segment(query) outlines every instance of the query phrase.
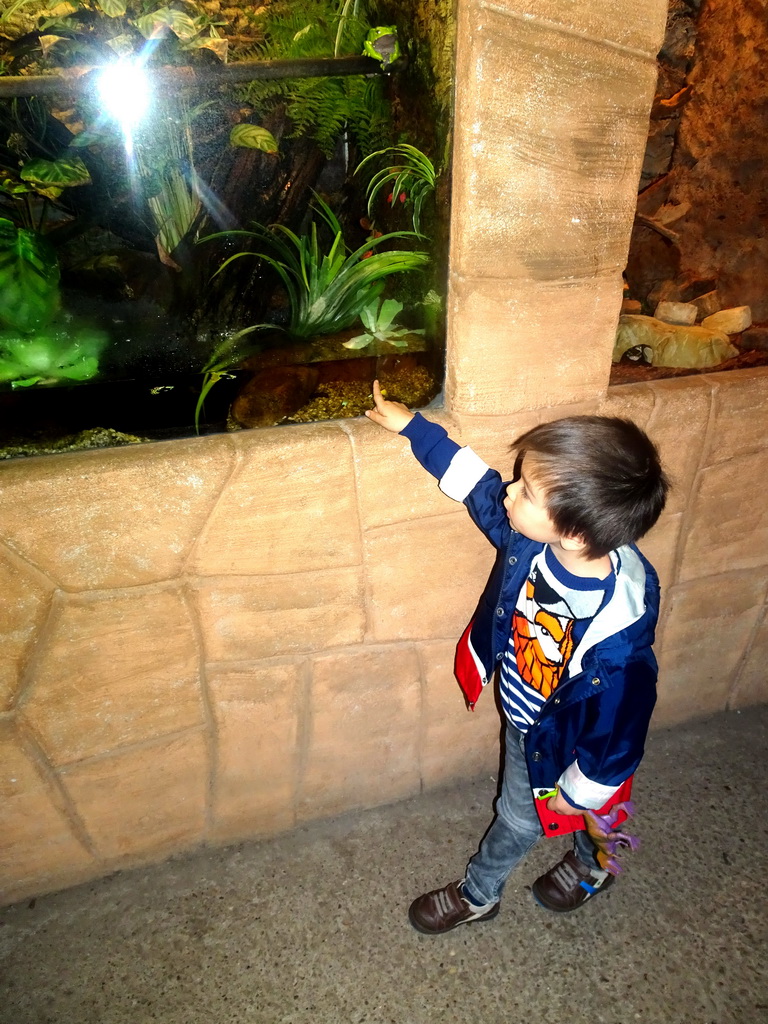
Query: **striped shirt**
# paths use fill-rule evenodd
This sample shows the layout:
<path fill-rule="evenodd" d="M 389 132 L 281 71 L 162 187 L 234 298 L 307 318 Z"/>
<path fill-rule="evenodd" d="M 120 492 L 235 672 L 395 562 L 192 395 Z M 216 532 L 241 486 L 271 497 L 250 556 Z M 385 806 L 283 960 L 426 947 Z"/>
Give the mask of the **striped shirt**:
<path fill-rule="evenodd" d="M 548 546 L 533 559 L 528 577 L 521 589 L 513 616 L 511 636 L 501 664 L 500 679 L 500 698 L 506 716 L 518 730 L 525 733 L 538 717 L 540 710 L 565 676 L 570 658 L 592 619 L 613 593 L 615 574 L 613 570 L 604 579 L 576 576 L 566 570 Z"/>

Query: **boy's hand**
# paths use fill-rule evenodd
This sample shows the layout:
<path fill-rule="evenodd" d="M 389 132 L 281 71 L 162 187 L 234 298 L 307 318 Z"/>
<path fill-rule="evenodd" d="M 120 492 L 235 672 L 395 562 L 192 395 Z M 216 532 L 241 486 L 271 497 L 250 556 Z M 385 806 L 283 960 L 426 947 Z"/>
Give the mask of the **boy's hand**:
<path fill-rule="evenodd" d="M 559 814 L 574 815 L 584 815 L 585 812 L 572 806 L 564 797 L 560 789 L 558 789 L 557 794 L 548 800 L 547 807 L 549 810 Z"/>
<path fill-rule="evenodd" d="M 414 415 L 404 404 L 387 400 L 382 395 L 378 380 L 374 380 L 373 385 L 373 396 L 375 408 L 371 410 L 366 410 L 365 414 L 367 417 L 391 432 L 398 433 L 410 422 Z"/>

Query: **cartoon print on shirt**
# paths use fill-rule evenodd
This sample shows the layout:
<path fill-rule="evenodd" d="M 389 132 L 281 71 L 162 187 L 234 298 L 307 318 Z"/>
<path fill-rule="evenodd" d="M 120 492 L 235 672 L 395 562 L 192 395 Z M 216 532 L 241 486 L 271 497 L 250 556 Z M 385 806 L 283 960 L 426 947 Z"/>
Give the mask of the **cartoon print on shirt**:
<path fill-rule="evenodd" d="M 560 682 L 565 667 L 574 649 L 573 628 L 576 620 L 573 612 L 560 594 L 554 590 L 535 567 L 520 595 L 513 619 L 516 659 L 518 670 L 523 681 L 547 699 Z"/>

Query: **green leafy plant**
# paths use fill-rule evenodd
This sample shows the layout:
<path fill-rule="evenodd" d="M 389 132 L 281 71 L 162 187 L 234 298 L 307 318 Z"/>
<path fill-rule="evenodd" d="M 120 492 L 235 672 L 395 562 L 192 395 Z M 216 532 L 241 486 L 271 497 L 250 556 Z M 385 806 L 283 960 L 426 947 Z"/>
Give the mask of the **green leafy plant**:
<path fill-rule="evenodd" d="M 51 323 L 60 305 L 59 266 L 55 251 L 40 233 L 14 225 L 10 220 L 0 217 L 0 321 L 5 327 L 0 333 L 0 382 L 19 387 L 62 380 L 87 380 L 98 372 L 100 353 L 107 341 L 107 335 L 103 332 L 83 327 L 76 328 L 67 323 Z"/>
<path fill-rule="evenodd" d="M 48 322 L 58 307 L 60 299 L 59 286 L 60 275 L 58 261 L 54 250 L 41 234 L 35 231 L 18 227 L 6 218 L 0 218 L 0 322 L 21 332 L 33 332 Z"/>
<path fill-rule="evenodd" d="M 289 323 L 285 328 L 266 323 L 252 325 L 228 337 L 218 346 L 203 368 L 204 378 L 195 418 L 197 429 L 203 401 L 211 389 L 248 350 L 242 340 L 254 332 L 279 329 L 297 340 L 344 330 L 354 324 L 380 296 L 388 276 L 425 267 L 431 258 L 423 251 L 397 250 L 374 252 L 375 248 L 389 241 L 418 237 L 412 232 L 395 232 L 370 239 L 352 252 L 345 243 L 341 225 L 328 204 L 315 194 L 317 212 L 331 234 L 331 243 L 325 247 L 321 246 L 317 221 L 313 220 L 308 234 L 298 235 L 284 225 L 276 224 L 268 228 L 258 225 L 251 231 L 240 230 L 219 232 L 199 240 L 201 244 L 216 239 L 241 237 L 255 240 L 257 248 L 233 254 L 223 262 L 214 276 L 220 274 L 236 260 L 246 256 L 260 258 L 277 273 L 287 293 L 290 308 Z"/>
<path fill-rule="evenodd" d="M 407 347 L 407 342 L 402 339 L 407 335 L 424 335 L 424 329 L 415 329 L 397 327 L 394 323 L 395 318 L 402 312 L 403 304 L 395 299 L 376 300 L 361 310 L 360 317 L 366 332 L 356 336 L 343 343 L 346 348 L 355 350 L 364 348 L 376 341 L 386 342 L 396 347 L 403 348 Z"/>
<path fill-rule="evenodd" d="M 94 329 L 51 324 L 42 330 L 26 336 L 12 330 L 0 331 L 0 382 L 10 382 L 14 388 L 65 380 L 82 381 L 90 379 L 97 374 L 99 367 L 99 356 L 107 341 L 107 334 Z"/>
<path fill-rule="evenodd" d="M 401 144 L 374 152 L 361 161 L 356 168 L 356 174 L 373 161 L 382 157 L 395 158 L 397 162 L 391 163 L 373 175 L 367 187 L 368 216 L 372 217 L 375 203 L 382 190 L 387 189 L 389 193 L 389 200 L 393 205 L 401 195 L 405 196 L 404 202 L 412 208 L 414 230 L 419 234 L 422 209 L 426 198 L 435 191 L 436 173 L 432 161 L 418 148 L 406 143 Z"/>
<path fill-rule="evenodd" d="M 352 252 L 344 241 L 341 225 L 328 204 L 315 194 L 317 211 L 331 232 L 332 242 L 325 248 L 321 246 L 317 221 L 313 220 L 308 234 L 298 235 L 284 225 L 276 224 L 268 228 L 258 225 L 251 231 L 227 231 L 208 236 L 203 241 L 219 238 L 247 237 L 256 241 L 257 248 L 234 254 L 222 263 L 214 276 L 221 273 L 236 260 L 245 256 L 258 257 L 275 270 L 286 290 L 290 305 L 290 318 L 286 331 L 294 338 L 302 339 L 342 330 L 354 324 L 366 307 L 381 294 L 386 278 L 391 275 L 424 267 L 431 259 L 426 252 L 405 250 L 372 251 L 390 241 L 418 237 L 412 232 L 392 232 L 369 240 Z"/>
<path fill-rule="evenodd" d="M 25 40 L 24 49 L 26 59 L 36 56 L 43 67 L 67 65 L 74 63 L 102 63 L 105 47 L 122 57 L 137 54 L 142 47 L 143 40 L 172 41 L 172 47 L 182 51 L 209 49 L 224 61 L 227 56 L 227 40 L 221 36 L 217 26 L 225 23 L 212 19 L 197 0 L 183 0 L 183 8 L 158 0 L 72 0 L 36 0 L 26 3 L 16 1 L 0 18 L 10 35 L 27 36 L 36 27 L 35 38 Z"/>
<path fill-rule="evenodd" d="M 165 4 L 157 0 L 40 0 L 23 8 L 27 18 L 34 17 L 34 32 L 26 22 L 16 30 L 26 29 L 22 42 L 11 52 L 22 52 L 24 63 L 17 68 L 14 57 L 4 69 L 8 72 L 60 69 L 76 64 L 105 65 L 105 58 L 134 58 L 142 64 L 171 63 L 189 60 L 188 52 L 207 48 L 224 62 L 229 44 L 216 27 L 225 23 L 213 20 L 197 0 L 183 0 L 182 4 Z M 201 207 L 192 143 L 191 123 L 198 112 L 190 109 L 182 94 L 155 98 L 153 114 L 135 140 L 134 155 L 142 191 L 153 227 L 160 261 L 179 269 L 171 254 L 199 222 Z M 124 148 L 125 132 L 105 119 L 100 101 L 84 95 L 71 110 L 45 109 L 45 117 L 61 121 L 74 136 L 67 150 L 51 159 L 22 159 L 21 179 L 37 194 L 51 200 L 57 199 L 64 187 L 91 183 L 90 172 L 77 152 L 91 147 Z M 38 132 L 17 132 L 23 151 L 30 147 L 45 152 L 46 142 Z M 14 116 L 8 107 L 1 107 L 0 120 L 10 123 Z M 23 196 L 21 188 L 3 190 L 17 199 Z M 27 120 L 34 100 L 28 101 L 26 118 L 16 118 L 21 126 Z M 253 139 L 243 139 L 232 144 L 254 146 Z M 13 5 L 14 15 L 20 7 L 19 0 Z"/>
<path fill-rule="evenodd" d="M 331 156 L 340 139 L 349 135 L 366 154 L 391 137 L 391 111 L 381 78 L 354 75 L 334 78 L 281 79 L 253 81 L 243 88 L 243 95 L 263 116 L 283 109 L 292 126 L 288 138 L 312 138 L 327 157 Z M 344 54 L 361 54 L 369 27 L 364 0 L 277 0 L 268 6 L 261 6 L 253 16 L 254 27 L 262 34 L 264 41 L 246 55 L 267 60 L 338 56 Z"/>

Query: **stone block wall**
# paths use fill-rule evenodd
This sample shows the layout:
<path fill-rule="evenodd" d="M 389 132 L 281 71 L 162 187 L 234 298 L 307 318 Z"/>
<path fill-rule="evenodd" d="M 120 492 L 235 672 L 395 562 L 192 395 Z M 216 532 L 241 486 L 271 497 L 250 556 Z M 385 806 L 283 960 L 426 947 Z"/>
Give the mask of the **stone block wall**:
<path fill-rule="evenodd" d="M 474 714 L 466 711 L 452 673 L 453 647 L 490 570 L 493 552 L 460 506 L 446 498 L 412 458 L 407 442 L 360 420 L 18 461 L 2 467 L 0 576 L 5 612 L 0 669 L 0 876 L 6 901 L 199 845 L 274 834 L 309 820 L 414 795 L 423 789 L 496 768 L 499 721 L 492 697 L 485 695 Z M 656 726 L 768 699 L 764 662 L 768 651 L 766 490 L 768 449 L 755 411 L 768 406 L 768 368 L 619 387 L 588 403 L 484 420 L 434 413 L 458 439 L 503 468 L 510 439 L 535 422 L 573 411 L 630 415 L 659 443 L 675 485 L 668 510 L 641 546 L 660 570 L 665 605 L 657 645 L 662 674 Z"/>
<path fill-rule="evenodd" d="M 0 468 L 0 902 L 22 898 L 193 848 L 278 833 L 313 819 L 383 803 L 497 767 L 498 714 L 488 694 L 469 714 L 452 677 L 453 646 L 485 582 L 494 554 L 466 516 L 413 461 L 406 443 L 363 420 L 281 428 L 12 462 Z M 653 81 L 653 56 L 663 36 L 665 5 L 540 0 L 458 1 L 456 134 L 445 407 L 431 414 L 494 465 L 507 466 L 509 440 L 538 421 L 573 412 L 610 412 L 634 417 L 657 440 L 676 484 L 669 508 L 643 546 L 659 568 L 665 591 L 658 645 L 662 675 L 656 725 L 768 699 L 764 663 L 768 651 L 766 518 L 768 370 L 743 371 L 608 389 L 609 365 Z"/>

